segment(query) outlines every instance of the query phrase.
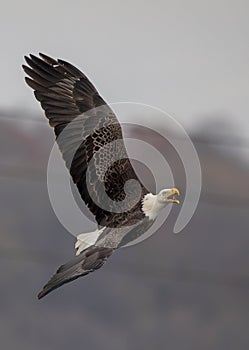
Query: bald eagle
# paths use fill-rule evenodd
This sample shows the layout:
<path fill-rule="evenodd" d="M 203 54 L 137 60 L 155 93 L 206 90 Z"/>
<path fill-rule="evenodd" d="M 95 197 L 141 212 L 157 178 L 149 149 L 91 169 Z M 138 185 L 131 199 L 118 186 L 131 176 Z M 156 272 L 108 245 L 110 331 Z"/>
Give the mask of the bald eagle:
<path fill-rule="evenodd" d="M 26 82 L 34 91 L 34 95 L 41 105 L 50 124 L 54 129 L 56 139 L 66 165 L 82 199 L 93 214 L 97 223 L 97 231 L 79 234 L 75 245 L 76 255 L 73 259 L 60 267 L 38 295 L 39 299 L 62 285 L 96 270 L 100 268 L 117 248 L 138 237 L 149 229 L 160 211 L 169 203 L 180 203 L 175 197 L 180 191 L 176 188 L 164 189 L 155 195 L 149 192 L 138 178 L 127 155 L 123 139 L 121 126 L 116 116 L 108 104 L 104 101 L 86 75 L 71 64 L 61 59 L 56 60 L 40 52 L 39 57 L 32 55 L 25 57 L 27 64 L 22 67 L 29 77 L 25 78 Z"/>

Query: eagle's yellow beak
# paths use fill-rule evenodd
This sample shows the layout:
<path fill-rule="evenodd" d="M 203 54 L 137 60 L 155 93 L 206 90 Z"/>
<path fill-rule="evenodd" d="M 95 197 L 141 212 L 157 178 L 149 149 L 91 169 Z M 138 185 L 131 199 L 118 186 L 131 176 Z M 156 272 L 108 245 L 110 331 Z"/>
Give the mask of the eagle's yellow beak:
<path fill-rule="evenodd" d="M 172 203 L 179 204 L 180 202 L 180 201 L 174 198 L 174 195 L 180 196 L 180 191 L 176 188 L 172 188 L 172 195 L 171 193 L 172 198 L 168 199 L 170 198 L 167 199 Z"/>
<path fill-rule="evenodd" d="M 180 191 L 176 188 L 172 188 L 173 195 L 177 195 L 180 196 Z"/>

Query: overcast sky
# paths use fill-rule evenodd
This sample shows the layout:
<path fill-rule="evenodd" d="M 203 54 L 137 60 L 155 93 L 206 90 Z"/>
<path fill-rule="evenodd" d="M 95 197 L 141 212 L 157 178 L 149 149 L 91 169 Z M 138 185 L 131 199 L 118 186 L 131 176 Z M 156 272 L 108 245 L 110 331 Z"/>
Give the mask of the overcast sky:
<path fill-rule="evenodd" d="M 210 116 L 223 115 L 236 120 L 247 131 L 249 124 L 249 20 L 249 1 L 227 1 L 223 0 L 203 1 L 184 0 L 176 1 L 119 1 L 115 0 L 97 1 L 31 1 L 9 1 L 1 6 L 0 20 L 1 56 L 1 81 L 0 108 L 17 108 L 21 106 L 32 111 L 40 111 L 39 104 L 35 103 L 30 91 L 24 84 L 23 79 L 24 75 L 20 67 L 23 62 L 23 54 L 42 52 L 68 60 L 76 65 L 89 76 L 105 99 L 110 102 L 127 101 L 141 102 L 159 107 L 173 114 L 186 128 L 190 128 L 203 118 Z"/>

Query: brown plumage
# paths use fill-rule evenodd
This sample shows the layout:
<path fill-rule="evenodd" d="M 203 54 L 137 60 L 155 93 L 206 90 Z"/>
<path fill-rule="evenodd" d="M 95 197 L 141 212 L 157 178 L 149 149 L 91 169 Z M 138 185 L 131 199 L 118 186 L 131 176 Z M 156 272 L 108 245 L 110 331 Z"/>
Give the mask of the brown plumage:
<path fill-rule="evenodd" d="M 127 155 L 122 136 L 122 129 L 113 111 L 106 103 L 86 76 L 74 66 L 60 59 L 56 60 L 40 53 L 40 58 L 33 55 L 24 58 L 29 66 L 23 65 L 23 69 L 29 77 L 25 78 L 26 82 L 34 91 L 35 96 L 44 110 L 50 125 L 54 128 L 56 139 L 66 164 L 83 200 L 94 215 L 99 226 L 105 228 L 95 245 L 88 248 L 68 263 L 61 266 L 39 294 L 37 298 L 41 298 L 60 286 L 101 267 L 116 248 L 121 245 L 126 234 L 134 238 L 143 233 L 152 223 L 145 217 L 141 207 L 142 199 L 149 192 L 139 181 Z M 122 207 L 122 203 L 128 197 L 130 206 L 127 210 Z M 132 182 L 125 193 L 124 186 L 128 180 L 136 180 L 136 184 Z"/>
<path fill-rule="evenodd" d="M 71 64 L 60 59 L 56 60 L 40 53 L 40 58 L 33 55 L 24 58 L 29 66 L 23 65 L 23 69 L 31 78 L 25 77 L 26 82 L 34 91 L 35 96 L 40 103 L 50 124 L 54 129 L 57 141 L 66 164 L 83 200 L 94 215 L 98 224 L 104 226 L 116 227 L 135 207 L 129 208 L 129 210 L 119 210 L 123 213 L 117 214 L 115 209 L 119 202 L 124 200 L 126 195 L 130 195 L 129 201 L 135 206 L 139 204 L 141 198 L 148 192 L 138 179 L 127 155 L 122 138 L 122 129 L 114 113 L 98 93 L 96 89 L 84 74 Z M 124 193 L 124 184 L 131 179 L 135 179 L 140 186 L 130 187 L 130 193 Z M 112 165 L 106 169 L 105 165 L 107 161 Z M 105 193 L 111 200 L 107 204 Z M 117 157 L 118 161 L 113 161 L 113 154 Z"/>
<path fill-rule="evenodd" d="M 56 139 L 66 165 L 77 187 L 82 198 L 95 217 L 98 225 L 98 230 L 87 234 L 91 242 L 86 242 L 86 235 L 79 235 L 75 246 L 79 255 L 60 267 L 38 295 L 39 299 L 62 285 L 96 270 L 100 268 L 117 248 L 139 237 L 151 227 L 159 212 L 168 203 L 180 203 L 173 195 L 179 195 L 179 190 L 175 188 L 161 190 L 156 196 L 149 192 L 138 179 L 127 155 L 123 140 L 121 127 L 113 111 L 106 103 L 86 76 L 74 66 L 60 59 L 56 60 L 41 53 L 39 58 L 33 55 L 25 58 L 28 65 L 22 67 L 29 77 L 24 78 L 27 83 L 34 91 L 35 96 L 40 103 L 50 124 L 54 128 Z"/>

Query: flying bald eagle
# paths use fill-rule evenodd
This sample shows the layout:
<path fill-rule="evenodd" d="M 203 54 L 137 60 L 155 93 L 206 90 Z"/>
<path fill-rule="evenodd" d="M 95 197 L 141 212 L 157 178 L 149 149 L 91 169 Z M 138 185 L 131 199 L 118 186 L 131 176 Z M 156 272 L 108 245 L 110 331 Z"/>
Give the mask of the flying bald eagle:
<path fill-rule="evenodd" d="M 56 60 L 40 53 L 38 57 L 32 55 L 24 58 L 29 66 L 23 65 L 23 69 L 29 77 L 24 78 L 28 85 L 34 90 L 34 94 L 44 110 L 50 124 L 54 129 L 56 139 L 66 165 L 70 172 L 73 181 L 76 185 L 82 199 L 95 217 L 98 227 L 95 232 L 78 234 L 75 246 L 76 250 L 76 257 L 60 267 L 38 295 L 39 299 L 66 283 L 99 269 L 116 249 L 141 235 L 151 227 L 159 212 L 163 208 L 169 203 L 180 203 L 174 196 L 179 194 L 179 190 L 175 188 L 161 190 L 157 195 L 150 193 L 140 181 L 135 172 L 128 157 L 123 140 L 121 127 L 114 113 L 85 75 L 73 65 L 60 59 Z"/>

